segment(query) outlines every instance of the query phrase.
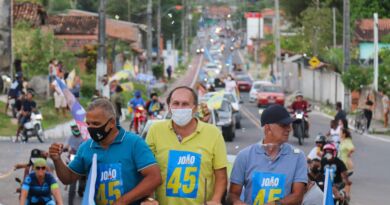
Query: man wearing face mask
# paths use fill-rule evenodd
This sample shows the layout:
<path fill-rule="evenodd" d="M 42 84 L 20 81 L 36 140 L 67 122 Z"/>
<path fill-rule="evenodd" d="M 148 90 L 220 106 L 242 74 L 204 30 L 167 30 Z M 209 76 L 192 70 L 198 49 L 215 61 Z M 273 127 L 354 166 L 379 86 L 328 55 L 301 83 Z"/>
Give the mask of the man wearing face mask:
<path fill-rule="evenodd" d="M 197 95 L 191 88 L 183 86 L 172 90 L 167 99 L 167 103 L 169 111 L 172 115 L 172 119 L 154 123 L 151 127 L 146 138 L 147 143 L 156 157 L 158 163 L 161 169 L 163 178 L 163 182 L 156 192 L 156 200 L 162 205 L 195 205 L 204 204 L 213 205 L 220 204 L 226 190 L 227 182 L 227 162 L 226 147 L 221 132 L 215 126 L 194 118 L 197 108 Z M 158 204 L 156 202 L 149 204 Z"/>
<path fill-rule="evenodd" d="M 112 204 L 116 205 L 133 204 L 140 204 L 143 199 L 150 195 L 161 182 L 160 170 L 152 153 L 144 141 L 138 136 L 123 129 L 116 124 L 115 107 L 106 99 L 97 99 L 91 103 L 87 109 L 86 120 L 91 138 L 81 145 L 75 157 L 67 167 L 61 159 L 63 145 L 56 143 L 52 144 L 49 149 L 50 156 L 54 162 L 58 178 L 65 184 L 69 184 L 73 183 L 83 175 L 88 175 L 92 164 L 92 158 L 95 153 L 97 156 L 97 173 L 94 199 L 97 205 L 103 205 Z"/>
<path fill-rule="evenodd" d="M 229 200 L 233 205 L 254 204 L 279 205 L 292 205 L 301 204 L 305 191 L 305 187 L 308 181 L 307 170 L 307 164 L 305 156 L 303 152 L 287 143 L 293 120 L 286 109 L 282 106 L 278 105 L 272 105 L 263 111 L 261 118 L 261 124 L 263 128 L 265 136 L 263 140 L 259 143 L 254 144 L 240 151 L 235 160 L 232 171 L 230 182 Z M 244 201 L 239 200 L 244 188 Z"/>
<path fill-rule="evenodd" d="M 323 148 L 323 157 L 321 161 L 321 173 L 325 173 L 325 169 L 328 168 L 331 170 L 331 174 L 333 182 L 333 193 L 335 197 L 335 199 L 344 200 L 344 198 L 339 192 L 342 187 L 345 186 L 346 198 L 349 198 L 350 194 L 350 187 L 352 183 L 349 179 L 347 169 L 345 165 L 342 160 L 340 160 L 337 156 L 337 151 L 336 147 L 332 144 L 326 144 Z"/>

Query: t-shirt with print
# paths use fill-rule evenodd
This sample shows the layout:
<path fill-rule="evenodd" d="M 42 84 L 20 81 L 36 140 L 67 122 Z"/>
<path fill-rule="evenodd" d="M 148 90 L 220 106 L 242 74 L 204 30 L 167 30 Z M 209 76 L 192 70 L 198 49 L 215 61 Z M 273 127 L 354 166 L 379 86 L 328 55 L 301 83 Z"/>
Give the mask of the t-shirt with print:
<path fill-rule="evenodd" d="M 68 166 L 72 171 L 80 175 L 86 175 L 89 173 L 92 163 L 92 158 L 94 154 L 97 154 L 97 174 L 95 192 L 95 201 L 97 205 L 106 205 L 111 204 L 116 200 L 133 189 L 143 178 L 142 174 L 140 172 L 144 169 L 156 163 L 154 156 L 142 138 L 132 133 L 126 131 L 122 128 L 118 126 L 119 133 L 109 147 L 105 149 L 91 139 L 88 140 L 81 145 L 75 157 Z M 140 204 L 140 201 L 132 203 L 135 204 Z"/>
<path fill-rule="evenodd" d="M 210 201 L 212 199 L 215 183 L 214 169 L 215 170 L 227 167 L 227 159 L 226 146 L 222 135 L 218 128 L 210 124 L 202 122 L 198 120 L 196 131 L 188 137 L 183 138 L 182 142 L 179 142 L 178 138 L 173 129 L 172 124 L 172 120 L 166 120 L 154 123 L 151 127 L 146 138 L 147 143 L 153 152 L 160 167 L 163 180 L 162 185 L 156 190 L 156 199 L 163 205 L 196 205 L 203 204 L 205 198 Z M 206 197 L 205 194 L 205 189 L 207 189 Z"/>
<path fill-rule="evenodd" d="M 22 185 L 22 190 L 24 190 L 28 191 L 27 202 L 27 204 L 45 204 L 50 201 L 52 200 L 51 193 L 52 190 L 58 188 L 58 185 L 56 181 L 53 176 L 49 173 L 45 173 L 43 185 L 39 183 L 35 172 L 32 172 L 28 175 L 27 175 Z"/>
<path fill-rule="evenodd" d="M 337 157 L 331 162 L 327 161 L 324 157 L 321 161 L 322 173 L 326 174 L 325 173 L 325 169 L 328 168 L 332 169 L 331 170 L 331 175 L 334 184 L 337 184 L 342 182 L 342 178 L 341 173 L 342 173 L 348 170 L 347 169 L 344 163 Z"/>
<path fill-rule="evenodd" d="M 235 184 L 244 186 L 244 202 L 247 204 L 264 204 L 278 199 L 282 199 L 291 193 L 293 183 L 307 183 L 308 179 L 307 170 L 307 162 L 304 153 L 300 150 L 286 143 L 282 144 L 280 151 L 274 160 L 269 157 L 261 144 L 257 143 L 250 146 L 240 151 L 235 160 L 232 171 L 230 181 Z"/>

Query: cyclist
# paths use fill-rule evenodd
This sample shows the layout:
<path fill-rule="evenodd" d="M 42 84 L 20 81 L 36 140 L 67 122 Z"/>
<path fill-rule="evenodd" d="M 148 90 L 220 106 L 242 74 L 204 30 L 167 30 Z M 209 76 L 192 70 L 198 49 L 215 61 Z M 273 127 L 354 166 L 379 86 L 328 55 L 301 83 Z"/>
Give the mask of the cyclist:
<path fill-rule="evenodd" d="M 31 172 L 24 180 L 22 187 L 20 201 L 19 205 L 63 205 L 62 197 L 59 188 L 58 184 L 55 179 L 50 173 L 46 171 L 47 164 L 45 159 L 39 158 L 34 161 L 33 166 L 34 172 Z M 53 199 L 51 195 L 55 196 L 53 201 Z"/>

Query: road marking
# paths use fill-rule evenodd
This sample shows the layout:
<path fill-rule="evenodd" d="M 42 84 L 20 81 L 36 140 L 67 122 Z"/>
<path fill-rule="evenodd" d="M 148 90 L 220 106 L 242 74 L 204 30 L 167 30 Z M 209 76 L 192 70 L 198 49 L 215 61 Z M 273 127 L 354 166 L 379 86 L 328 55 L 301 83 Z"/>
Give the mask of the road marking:
<path fill-rule="evenodd" d="M 262 129 L 261 124 L 260 126 L 259 120 L 248 111 L 245 107 L 242 107 L 243 114 L 254 124 L 257 128 Z"/>
<path fill-rule="evenodd" d="M 202 54 L 198 63 L 198 65 L 196 69 L 197 69 L 194 77 L 190 86 L 192 88 L 194 87 L 196 82 L 197 82 L 197 80 L 199 73 L 201 65 L 202 65 L 203 59 L 204 56 Z"/>

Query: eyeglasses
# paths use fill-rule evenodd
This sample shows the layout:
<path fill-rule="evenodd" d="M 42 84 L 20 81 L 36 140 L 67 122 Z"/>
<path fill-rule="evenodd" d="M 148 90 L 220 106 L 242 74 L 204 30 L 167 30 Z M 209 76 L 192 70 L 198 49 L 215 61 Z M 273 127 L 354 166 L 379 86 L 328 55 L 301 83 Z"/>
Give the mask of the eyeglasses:
<path fill-rule="evenodd" d="M 34 168 L 37 170 L 45 170 L 47 168 L 45 167 L 38 167 L 40 166 Z"/>

